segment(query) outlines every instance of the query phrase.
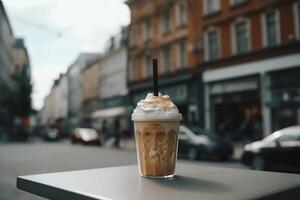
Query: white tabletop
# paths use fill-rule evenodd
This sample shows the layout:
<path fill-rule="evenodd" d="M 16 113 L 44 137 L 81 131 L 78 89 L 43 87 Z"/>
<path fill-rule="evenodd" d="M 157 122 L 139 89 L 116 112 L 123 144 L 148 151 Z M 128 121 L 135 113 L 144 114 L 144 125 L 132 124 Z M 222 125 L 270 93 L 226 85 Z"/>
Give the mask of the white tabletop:
<path fill-rule="evenodd" d="M 170 179 L 150 179 L 139 177 L 137 166 L 125 166 L 64 172 L 17 177 L 17 188 L 51 199 L 106 199 L 139 200 L 156 200 L 165 199 L 180 200 L 207 199 L 216 200 L 220 199 L 224 200 L 229 199 L 283 199 L 299 199 L 300 195 L 300 175 L 257 171 L 241 169 L 222 168 L 198 164 L 178 164 L 175 177 Z"/>

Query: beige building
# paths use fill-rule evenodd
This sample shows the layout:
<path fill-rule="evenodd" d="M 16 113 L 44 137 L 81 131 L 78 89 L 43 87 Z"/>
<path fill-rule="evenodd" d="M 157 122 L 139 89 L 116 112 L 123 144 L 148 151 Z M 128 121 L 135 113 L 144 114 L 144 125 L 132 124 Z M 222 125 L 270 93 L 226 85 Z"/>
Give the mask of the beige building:
<path fill-rule="evenodd" d="M 99 59 L 95 61 L 82 70 L 81 89 L 82 94 L 81 115 L 81 122 L 83 126 L 91 126 L 91 121 L 90 117 L 93 112 L 98 109 L 99 109 L 100 101 L 100 68 L 101 62 L 100 57 L 99 55 Z"/>
<path fill-rule="evenodd" d="M 81 89 L 82 71 L 84 69 L 92 63 L 93 63 L 97 60 L 100 55 L 101 54 L 95 53 L 81 53 L 77 58 L 70 66 L 68 69 L 67 73 L 68 81 L 68 115 L 70 126 L 74 128 L 80 125 L 81 105 L 82 105 L 83 97 Z"/>
<path fill-rule="evenodd" d="M 48 95 L 45 99 L 43 108 L 42 109 L 40 114 L 41 124 L 43 125 L 47 125 L 51 126 L 51 125 L 55 124 L 55 122 L 59 117 L 60 110 L 59 103 L 60 97 L 58 91 L 58 83 L 60 83 L 56 79 Z"/>

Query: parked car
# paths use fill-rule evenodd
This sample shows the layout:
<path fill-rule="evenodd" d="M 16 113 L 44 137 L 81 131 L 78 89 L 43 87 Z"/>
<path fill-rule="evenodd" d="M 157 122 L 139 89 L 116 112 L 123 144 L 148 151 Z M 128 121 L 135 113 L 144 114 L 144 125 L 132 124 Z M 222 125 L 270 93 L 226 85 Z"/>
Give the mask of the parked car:
<path fill-rule="evenodd" d="M 293 126 L 283 129 L 279 130 L 261 140 L 245 145 L 244 150 L 242 157 L 242 162 L 247 165 L 251 166 L 251 168 L 258 170 L 270 170 L 288 172 L 293 172 L 300 173 L 300 126 Z"/>
<path fill-rule="evenodd" d="M 101 145 L 102 143 L 102 141 L 99 133 L 95 130 L 91 128 L 76 128 L 71 134 L 71 143 L 73 144 L 77 143 L 88 144 L 92 144 Z"/>
<path fill-rule="evenodd" d="M 46 128 L 43 133 L 43 139 L 46 141 L 57 141 L 59 139 L 60 135 L 59 130 L 55 128 Z"/>
<path fill-rule="evenodd" d="M 217 135 L 204 130 L 200 132 L 194 132 L 186 126 L 180 126 L 179 132 L 179 136 L 178 151 L 179 155 L 187 156 L 188 158 L 193 160 L 203 158 L 215 158 L 221 160 L 227 160 L 233 154 L 233 149 L 232 145 L 228 142 L 224 141 L 219 137 Z M 199 131 L 202 129 L 195 129 Z"/>

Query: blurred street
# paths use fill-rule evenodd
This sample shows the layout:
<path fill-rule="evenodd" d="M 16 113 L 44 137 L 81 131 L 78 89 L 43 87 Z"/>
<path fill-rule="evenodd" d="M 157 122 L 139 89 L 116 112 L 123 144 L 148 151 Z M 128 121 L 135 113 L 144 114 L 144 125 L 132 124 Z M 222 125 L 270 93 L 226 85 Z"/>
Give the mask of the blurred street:
<path fill-rule="evenodd" d="M 21 191 L 16 188 L 16 177 L 19 175 L 25 175 L 56 172 L 61 171 L 79 170 L 91 168 L 99 168 L 113 166 L 136 164 L 136 155 L 134 150 L 130 149 L 112 149 L 108 147 L 89 146 L 77 145 L 71 145 L 68 140 L 52 143 L 45 143 L 37 139 L 24 143 L 0 143 L 0 158 L 1 162 L 0 167 L 0 200 L 8 200 L 12 199 L 29 200 L 41 199 L 40 197 Z M 200 164 L 229 167 L 243 168 L 244 166 L 235 161 L 225 162 L 206 162 L 181 160 L 178 162 L 193 162 L 196 164 Z"/>

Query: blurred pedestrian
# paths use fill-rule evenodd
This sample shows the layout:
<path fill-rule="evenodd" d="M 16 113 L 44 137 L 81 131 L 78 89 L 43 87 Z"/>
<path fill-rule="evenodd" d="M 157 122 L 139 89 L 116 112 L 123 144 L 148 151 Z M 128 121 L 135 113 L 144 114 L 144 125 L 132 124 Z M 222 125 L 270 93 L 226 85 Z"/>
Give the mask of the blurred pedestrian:
<path fill-rule="evenodd" d="M 104 138 L 107 139 L 108 137 L 108 132 L 107 121 L 104 119 L 102 123 L 101 133 Z"/>
<path fill-rule="evenodd" d="M 232 124 L 230 119 L 225 119 L 225 121 L 220 124 L 219 129 L 219 133 L 221 137 L 222 139 L 223 137 L 223 140 L 231 143 L 232 141 L 231 133 L 232 129 L 231 123 Z"/>
<path fill-rule="evenodd" d="M 115 146 L 113 147 L 119 148 L 120 146 L 120 140 L 121 134 L 120 125 L 120 121 L 119 117 L 116 117 L 114 123 L 114 130 L 115 140 L 113 145 Z"/>
<path fill-rule="evenodd" d="M 130 136 L 130 132 L 128 123 L 124 120 L 122 120 L 121 127 L 121 140 L 125 143 L 122 143 L 126 146 L 128 139 L 129 141 Z"/>
<path fill-rule="evenodd" d="M 245 144 L 249 143 L 253 141 L 254 129 L 254 122 L 252 117 L 251 110 L 246 108 L 244 121 L 241 126 L 240 131 L 243 136 L 243 143 Z"/>

